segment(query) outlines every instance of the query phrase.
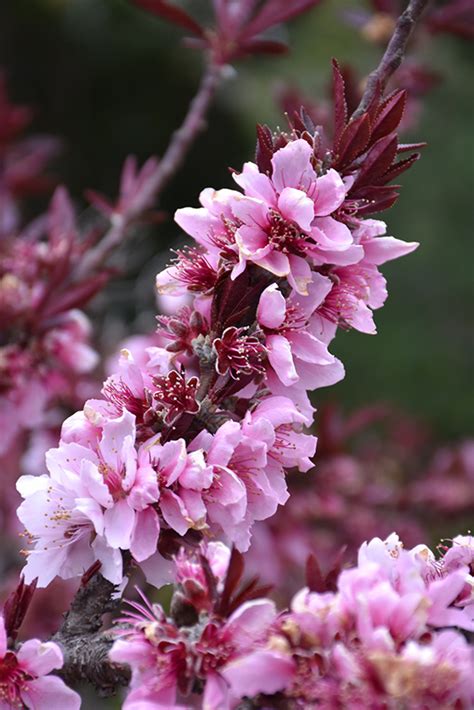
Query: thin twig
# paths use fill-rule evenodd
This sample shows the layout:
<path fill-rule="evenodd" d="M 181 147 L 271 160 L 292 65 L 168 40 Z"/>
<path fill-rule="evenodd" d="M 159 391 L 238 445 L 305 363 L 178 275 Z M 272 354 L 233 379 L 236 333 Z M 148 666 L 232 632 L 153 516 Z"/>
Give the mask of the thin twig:
<path fill-rule="evenodd" d="M 398 68 L 403 60 L 408 42 L 413 30 L 429 0 L 410 0 L 407 7 L 397 20 L 394 31 L 383 56 L 377 68 L 369 75 L 363 95 L 359 105 L 353 114 L 351 120 L 356 118 L 365 112 L 378 92 L 382 94 L 390 78 Z"/>
<path fill-rule="evenodd" d="M 143 205 L 151 205 L 157 198 L 167 184 L 182 164 L 194 140 L 205 127 L 205 117 L 221 80 L 223 76 L 222 67 L 210 64 L 203 75 L 200 85 L 194 98 L 190 104 L 187 114 L 180 128 L 173 133 L 168 146 L 155 171 L 143 186 L 139 202 Z M 84 256 L 76 273 L 76 277 L 82 277 L 91 273 L 104 262 L 111 252 L 120 244 L 127 230 L 139 215 L 134 211 L 127 214 L 117 216 L 101 240 Z"/>

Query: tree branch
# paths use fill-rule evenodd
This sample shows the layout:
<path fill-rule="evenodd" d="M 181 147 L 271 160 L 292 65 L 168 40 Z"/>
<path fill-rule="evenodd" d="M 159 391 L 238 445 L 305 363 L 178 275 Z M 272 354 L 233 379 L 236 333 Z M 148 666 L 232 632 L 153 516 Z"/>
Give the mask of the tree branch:
<path fill-rule="evenodd" d="M 79 588 L 61 627 L 52 640 L 60 645 L 64 656 L 64 665 L 58 674 L 69 684 L 73 685 L 84 680 L 92 684 L 102 696 L 113 694 L 118 687 L 127 685 L 130 679 L 130 673 L 128 668 L 111 663 L 107 655 L 114 641 L 110 631 L 101 631 L 103 614 L 115 610 L 121 602 L 112 598 L 116 588 L 100 574 L 96 574 Z"/>
<path fill-rule="evenodd" d="M 409 4 L 397 20 L 394 31 L 383 56 L 377 68 L 369 75 L 363 95 L 359 105 L 353 114 L 351 120 L 356 118 L 365 112 L 378 92 L 383 93 L 388 81 L 400 65 L 403 59 L 409 39 L 429 0 L 410 0 Z"/>
<path fill-rule="evenodd" d="M 143 186 L 141 195 L 140 204 L 149 206 L 155 200 L 182 164 L 193 142 L 197 136 L 205 127 L 205 117 L 218 87 L 223 77 L 223 68 L 210 63 L 203 76 L 197 92 L 189 107 L 187 114 L 180 128 L 173 133 L 169 144 L 156 169 Z M 84 256 L 75 276 L 82 277 L 89 274 L 102 264 L 109 255 L 121 242 L 127 229 L 138 216 L 135 211 L 124 215 L 119 215 L 99 242 Z"/>

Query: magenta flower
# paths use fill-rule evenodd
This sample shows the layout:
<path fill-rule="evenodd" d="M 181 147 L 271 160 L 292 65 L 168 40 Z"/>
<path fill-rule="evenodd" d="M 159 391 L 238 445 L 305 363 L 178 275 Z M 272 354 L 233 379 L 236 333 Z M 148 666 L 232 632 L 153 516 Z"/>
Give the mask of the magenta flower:
<path fill-rule="evenodd" d="M 217 618 L 206 622 L 198 635 L 194 637 L 191 629 L 184 626 L 179 629 L 164 613 L 158 605 L 132 605 L 137 611 L 130 612 L 122 621 L 130 627 L 119 630 L 120 637 L 109 652 L 113 662 L 129 664 L 132 670 L 131 689 L 123 708 L 153 707 L 182 708 L 177 697 L 192 700 L 196 698 L 193 693 L 195 678 L 204 683 L 203 707 L 213 710 L 231 710 L 242 696 L 276 692 L 285 686 L 293 671 L 293 661 L 267 645 L 268 632 L 277 615 L 274 603 L 266 599 L 257 599 L 242 604 L 224 621 Z"/>
<path fill-rule="evenodd" d="M 81 704 L 80 696 L 74 691 L 67 687 L 61 679 L 54 675 L 49 675 L 53 670 L 60 669 L 63 664 L 63 655 L 57 644 L 50 642 L 43 643 L 35 639 L 29 640 L 22 644 L 17 651 L 8 650 L 6 633 L 3 617 L 0 615 L 0 709 L 5 710 L 27 707 L 31 710 L 50 710 L 53 706 L 66 710 L 77 710 Z"/>
<path fill-rule="evenodd" d="M 312 148 L 306 141 L 299 139 L 276 151 L 272 159 L 272 176 L 261 173 L 254 163 L 246 163 L 241 174 L 234 176 L 235 181 L 244 189 L 245 195 L 227 190 L 201 193 L 203 208 L 178 210 L 175 217 L 178 224 L 201 244 L 212 251 L 226 244 L 227 254 L 233 256 L 237 250 L 240 262 L 233 267 L 233 278 L 243 271 L 248 260 L 280 277 L 286 276 L 297 293 L 306 294 L 311 277 L 310 264 L 318 265 L 326 262 L 339 263 L 339 254 L 350 249 L 353 244 L 352 234 L 345 224 L 331 216 L 345 201 L 346 189 L 340 175 L 333 169 L 318 177 L 312 165 Z M 359 247 L 351 250 L 351 257 L 343 257 L 342 263 L 354 263 L 364 255 Z"/>

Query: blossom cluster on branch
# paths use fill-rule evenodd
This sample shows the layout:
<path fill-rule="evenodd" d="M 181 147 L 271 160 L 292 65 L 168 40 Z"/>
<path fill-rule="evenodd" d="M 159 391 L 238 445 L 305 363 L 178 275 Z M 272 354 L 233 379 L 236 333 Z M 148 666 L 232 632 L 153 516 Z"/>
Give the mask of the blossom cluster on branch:
<path fill-rule="evenodd" d="M 175 591 L 169 616 L 159 604 L 133 602 L 120 622 L 110 656 L 114 662 L 130 665 L 133 674 L 124 709 L 153 708 L 195 708 L 196 696 L 203 693 L 202 706 L 208 710 L 229 710 L 236 707 L 288 709 L 293 710 L 373 707 L 394 709 L 406 704 L 414 708 L 469 708 L 474 701 L 474 688 L 472 682 L 473 650 L 460 630 L 474 631 L 473 577 L 474 541 L 471 536 L 458 536 L 440 557 L 423 544 L 406 550 L 395 532 L 385 540 L 376 537 L 360 546 L 357 564 L 324 580 L 314 559 L 307 566 L 308 585 L 295 595 L 288 611 L 280 613 L 254 580 L 239 588 L 243 568 L 241 556 L 218 543 L 205 543 L 192 553 L 181 552 L 175 559 Z"/>
<path fill-rule="evenodd" d="M 344 378 L 344 365 L 329 349 L 340 328 L 375 335 L 374 313 L 387 299 L 387 285 L 379 267 L 416 249 L 418 244 L 388 236 L 386 224 L 377 216 L 396 202 L 400 187 L 392 182 L 415 163 L 424 144 L 402 144 L 399 139 L 408 94 L 398 89 L 384 96 L 385 86 L 398 65 L 427 0 L 413 0 L 396 23 L 386 52 L 355 106 L 340 66 L 333 61 L 333 111 L 326 130 L 315 124 L 305 107 L 291 115 L 287 131 L 258 124 L 255 160 L 230 173 L 235 186 L 201 191 L 200 206 L 178 209 L 174 220 L 194 243 L 176 250 L 170 264 L 156 276 L 157 297 L 167 302 L 167 312 L 157 316 L 157 332 L 134 351 L 124 348 L 99 397 L 87 393 L 87 375 L 97 363 L 84 308 L 112 275 L 107 259 L 151 208 L 202 127 L 206 112 L 229 62 L 249 54 L 282 52 L 283 46 L 264 34 L 269 28 L 314 6 L 318 0 L 213 2 L 215 25 L 208 27 L 168 0 L 134 0 L 138 6 L 191 32 L 188 45 L 205 51 L 207 66 L 196 97 L 160 161 L 151 158 L 139 171 L 133 158 L 126 160 L 116 203 L 92 191 L 87 196 L 108 223 L 81 227 L 65 189 L 57 188 L 47 214 L 26 227 L 18 219 L 18 198 L 33 188 L 54 145 L 44 138 L 32 144 L 17 138 L 29 115 L 11 104 L 0 94 L 0 228 L 0 421 L 4 460 L 9 464 L 26 445 L 28 430 L 38 435 L 61 415 L 51 407 L 80 408 L 63 421 L 58 444 L 45 453 L 47 473 L 29 471 L 16 482 L 26 562 L 20 582 L 5 603 L 0 620 L 0 708 L 79 708 L 80 696 L 64 684 L 88 681 L 104 695 L 131 683 L 124 705 L 129 710 L 202 707 L 208 710 L 337 708 L 469 708 L 474 702 L 471 678 L 473 656 L 466 636 L 474 630 L 474 544 L 471 536 L 458 536 L 436 556 L 424 543 L 406 551 L 395 532 L 384 540 L 376 537 L 360 546 L 356 567 L 342 569 L 342 554 L 326 575 L 313 555 L 306 562 L 307 586 L 294 596 L 288 611 L 278 612 L 265 580 L 244 578 L 243 552 L 248 552 L 258 568 L 261 547 L 251 547 L 254 530 L 266 531 L 276 557 L 284 525 L 300 523 L 305 535 L 313 519 L 352 503 L 337 491 L 339 476 L 352 475 L 351 463 L 325 437 L 316 501 L 287 482 L 310 477 L 316 452 L 312 392 Z M 81 582 L 62 624 L 50 641 L 29 640 L 19 645 L 17 637 L 36 588 L 47 587 L 57 578 Z M 116 611 L 130 576 L 144 577 L 152 587 L 174 584 L 170 608 L 141 599 L 120 615 L 112 629 L 103 627 L 103 614 Z M 449 457 L 430 473 L 431 494 L 412 483 L 413 499 L 439 501 L 439 482 L 452 462 Z M 361 500 L 351 504 L 371 506 L 368 482 L 360 475 Z M 297 563 L 318 545 L 296 544 Z M 469 477 L 469 454 L 459 490 Z M 292 492 L 280 530 L 278 519 Z"/>
<path fill-rule="evenodd" d="M 341 380 L 344 367 L 327 349 L 339 326 L 375 333 L 372 310 L 382 306 L 388 293 L 378 265 L 410 252 L 417 246 L 385 235 L 385 223 L 364 216 L 394 199 L 394 192 L 384 184 L 406 165 L 393 162 L 399 148 L 394 128 L 400 117 L 400 94 L 383 101 L 372 116 L 339 126 L 341 134 L 332 159 L 341 172 L 320 160 L 318 134 L 292 132 L 272 137 L 265 128 L 260 131 L 257 164 L 248 162 L 234 178 L 243 191 L 206 189 L 201 195 L 202 207 L 177 210 L 176 219 L 198 245 L 178 252 L 174 263 L 157 277 L 158 291 L 189 297 L 189 303 L 172 316 L 159 318 L 159 330 L 167 345 L 150 349 L 148 365 L 140 367 L 126 351 L 122 356 L 121 370 L 106 380 L 102 400 L 92 400 L 63 424 L 59 447 L 47 452 L 48 475 L 20 477 L 17 488 L 25 499 L 17 513 L 35 547 L 27 552 L 26 579 L 44 586 L 56 576 L 77 576 L 99 559 L 106 579 L 119 584 L 122 578 L 122 551 L 128 550 L 156 585 L 166 581 L 167 567 L 160 552 L 160 534 L 220 536 L 244 551 L 249 547 L 253 522 L 271 517 L 288 498 L 285 473 L 289 469 L 309 470 L 317 443 L 300 429 L 311 423 L 313 410 L 306 392 Z M 370 126 L 364 145 L 359 134 L 363 125 Z M 355 170 L 353 161 L 364 152 L 365 158 Z"/>

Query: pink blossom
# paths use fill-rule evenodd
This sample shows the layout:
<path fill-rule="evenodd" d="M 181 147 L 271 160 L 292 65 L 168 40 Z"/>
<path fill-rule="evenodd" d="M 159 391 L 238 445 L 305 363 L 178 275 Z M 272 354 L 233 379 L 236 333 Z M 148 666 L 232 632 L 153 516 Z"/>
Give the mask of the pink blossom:
<path fill-rule="evenodd" d="M 77 710 L 81 704 L 80 696 L 75 692 L 66 686 L 60 678 L 54 675 L 49 675 L 53 670 L 61 668 L 63 664 L 63 657 L 60 649 L 55 643 L 49 642 L 43 643 L 35 639 L 29 640 L 22 644 L 18 650 L 9 650 L 3 617 L 0 615 L 0 709 L 5 710 L 12 708 L 26 707 L 32 710 L 50 710 L 52 706 L 64 708 L 64 710 Z"/>
<path fill-rule="evenodd" d="M 257 319 L 265 335 L 265 345 L 268 351 L 269 363 L 282 384 L 289 387 L 300 380 L 305 389 L 317 389 L 320 381 L 324 384 L 335 383 L 344 376 L 343 364 L 328 352 L 326 344 L 317 338 L 310 325 L 311 318 L 332 288 L 332 283 L 328 278 L 314 273 L 308 287 L 308 293 L 305 297 L 294 291 L 286 300 L 275 283 L 269 286 L 261 294 L 257 312 Z"/>
<path fill-rule="evenodd" d="M 123 708 L 147 707 L 147 702 L 155 707 L 180 708 L 179 698 L 191 701 L 196 697 L 193 692 L 196 678 L 204 682 L 203 706 L 212 710 L 231 710 L 241 697 L 262 692 L 273 693 L 284 687 L 292 675 L 293 661 L 267 645 L 268 632 L 277 615 L 274 604 L 265 598 L 242 603 L 225 621 L 217 618 L 207 620 L 198 634 L 194 635 L 191 628 L 176 626 L 172 619 L 168 619 L 159 605 L 133 605 L 136 611 L 130 612 L 123 621 L 130 626 L 119 631 L 120 636 L 109 653 L 114 662 L 130 664 L 132 671 L 131 689 Z"/>
<path fill-rule="evenodd" d="M 24 476 L 18 481 L 18 488 L 25 500 L 18 510 L 18 517 L 36 541 L 36 548 L 29 552 L 25 575 L 30 580 L 38 576 L 40 586 L 46 585 L 57 574 L 65 578 L 83 573 L 96 558 L 102 561 L 104 576 L 117 584 L 122 578 L 122 563 L 120 549 L 129 549 L 138 560 L 147 558 L 155 550 L 159 532 L 158 517 L 149 504 L 154 501 L 155 490 L 150 482 L 156 476 L 150 467 L 148 454 L 144 451 L 137 453 L 135 446 L 135 417 L 125 410 L 120 418 L 107 420 L 100 428 L 100 435 L 90 448 L 78 443 L 64 443 L 47 453 L 47 465 L 50 475 L 38 477 Z"/>

